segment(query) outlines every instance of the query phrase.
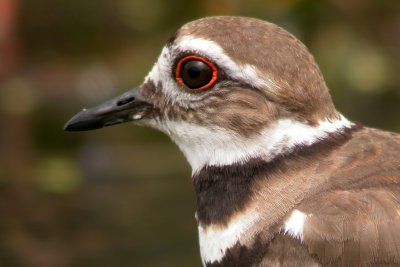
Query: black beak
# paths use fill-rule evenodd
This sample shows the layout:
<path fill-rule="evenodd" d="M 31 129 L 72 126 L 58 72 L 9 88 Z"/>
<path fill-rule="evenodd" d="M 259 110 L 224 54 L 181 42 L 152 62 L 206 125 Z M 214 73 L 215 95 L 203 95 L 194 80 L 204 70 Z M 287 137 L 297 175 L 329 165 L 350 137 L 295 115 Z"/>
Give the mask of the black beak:
<path fill-rule="evenodd" d="M 120 96 L 115 98 L 95 107 L 89 109 L 85 109 L 73 116 L 64 126 L 64 130 L 69 131 L 83 131 L 92 130 L 125 122 L 142 119 L 140 118 L 146 110 L 153 106 L 141 96 L 137 88 L 136 88 L 131 91 L 126 92 Z"/>

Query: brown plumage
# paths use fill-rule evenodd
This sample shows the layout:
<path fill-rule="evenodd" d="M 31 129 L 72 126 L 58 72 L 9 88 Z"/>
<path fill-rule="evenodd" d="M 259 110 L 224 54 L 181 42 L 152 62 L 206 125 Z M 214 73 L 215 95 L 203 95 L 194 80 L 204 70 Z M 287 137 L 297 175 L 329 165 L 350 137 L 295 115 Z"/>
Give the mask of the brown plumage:
<path fill-rule="evenodd" d="M 304 242 L 310 253 L 317 255 L 323 264 L 339 263 L 345 266 L 366 266 L 389 263 L 400 265 L 400 163 L 399 159 L 400 151 L 400 136 L 372 129 L 364 129 L 355 135 L 338 153 L 334 159 L 330 159 L 332 172 L 327 188 L 321 193 L 308 197 L 306 201 L 300 204 L 300 209 L 313 214 L 307 221 L 304 228 Z"/>
<path fill-rule="evenodd" d="M 325 82 L 314 59 L 301 42 L 280 27 L 260 20 L 238 17 L 211 17 L 187 23 L 171 37 L 152 70 L 139 88 L 97 107 L 80 112 L 67 123 L 66 130 L 90 130 L 131 120 L 160 130 L 168 134 L 184 153 L 193 169 L 192 179 L 197 199 L 196 217 L 199 225 L 200 248 L 203 264 L 209 266 L 400 266 L 400 136 L 351 123 L 335 109 Z M 187 56 L 199 59 L 184 72 L 177 71 L 177 65 L 185 69 L 184 61 Z"/>
<path fill-rule="evenodd" d="M 253 256 L 257 250 L 260 260 L 259 266 L 400 266 L 400 165 L 399 161 L 400 145 L 400 136 L 368 128 L 363 128 L 354 132 L 344 144 L 339 144 L 328 149 L 320 147 L 324 151 L 314 150 L 307 156 L 299 155 L 285 161 L 288 167 L 281 167 L 279 172 L 260 179 L 253 187 L 256 196 L 251 200 L 264 205 L 255 207 L 268 217 L 268 225 L 257 225 L 250 232 L 258 238 L 252 238 L 247 247 L 253 248 Z M 285 236 L 279 226 L 285 219 L 283 213 L 294 208 L 298 209 L 310 215 L 304 226 L 304 237 L 302 241 Z M 254 258 L 246 263 L 247 257 L 236 257 L 245 254 L 236 247 L 224 259 L 225 263 L 219 264 L 214 263 L 209 266 L 252 266 Z M 287 186 L 282 190 L 280 182 L 288 179 L 292 182 L 285 182 Z M 274 197 L 278 193 L 285 193 L 284 197 Z M 229 260 L 241 264 L 229 265 Z M 265 197 L 273 201 L 262 201 Z"/>

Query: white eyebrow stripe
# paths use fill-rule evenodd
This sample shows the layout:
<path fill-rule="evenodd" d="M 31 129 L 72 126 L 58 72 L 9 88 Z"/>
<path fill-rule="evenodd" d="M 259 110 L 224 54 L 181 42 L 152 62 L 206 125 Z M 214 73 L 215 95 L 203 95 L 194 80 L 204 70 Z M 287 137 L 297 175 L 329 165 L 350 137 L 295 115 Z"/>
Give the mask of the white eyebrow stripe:
<path fill-rule="evenodd" d="M 197 52 L 211 59 L 221 66 L 228 75 L 234 79 L 241 81 L 256 87 L 273 89 L 277 89 L 278 87 L 270 77 L 265 77 L 265 74 L 261 77 L 259 73 L 257 73 L 257 69 L 254 65 L 248 64 L 238 64 L 227 55 L 221 46 L 219 46 L 216 42 L 209 40 L 201 38 L 188 35 L 183 37 L 179 39 L 176 45 L 176 48 L 181 51 L 190 51 Z"/>
<path fill-rule="evenodd" d="M 190 36 L 184 36 L 171 46 L 165 46 L 149 74 L 146 76 L 145 81 L 151 80 L 156 84 L 162 84 L 162 88 L 166 101 L 172 105 L 178 103 L 185 107 L 189 102 L 199 96 L 197 96 L 184 90 L 175 80 L 172 69 L 175 58 L 173 57 L 182 52 L 188 52 L 196 53 L 209 59 L 217 64 L 230 78 L 247 84 L 257 88 L 262 88 L 270 90 L 278 90 L 279 88 L 270 76 L 258 74 L 257 68 L 253 65 L 249 64 L 240 64 L 236 62 L 227 55 L 221 46 L 213 41 L 201 38 Z"/>

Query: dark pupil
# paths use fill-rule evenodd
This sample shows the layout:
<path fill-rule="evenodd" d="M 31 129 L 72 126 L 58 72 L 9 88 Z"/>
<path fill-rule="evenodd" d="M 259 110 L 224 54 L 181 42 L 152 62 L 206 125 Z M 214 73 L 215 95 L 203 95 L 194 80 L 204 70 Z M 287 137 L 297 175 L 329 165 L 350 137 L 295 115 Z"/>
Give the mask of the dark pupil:
<path fill-rule="evenodd" d="M 210 67 L 205 63 L 201 61 L 197 60 L 189 60 L 183 64 L 180 75 L 182 79 L 186 86 L 187 86 L 191 89 L 197 89 L 208 84 L 211 81 L 212 77 L 212 71 Z"/>

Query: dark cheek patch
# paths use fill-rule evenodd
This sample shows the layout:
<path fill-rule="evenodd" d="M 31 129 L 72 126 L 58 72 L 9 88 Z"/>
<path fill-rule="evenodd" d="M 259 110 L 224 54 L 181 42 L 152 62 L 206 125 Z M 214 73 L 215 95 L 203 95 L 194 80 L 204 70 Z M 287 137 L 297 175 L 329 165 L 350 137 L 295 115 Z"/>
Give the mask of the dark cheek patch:
<path fill-rule="evenodd" d="M 156 92 L 156 88 L 152 80 L 150 79 L 144 83 L 140 88 L 140 92 L 143 96 L 147 98 L 151 98 L 155 93 Z"/>
<path fill-rule="evenodd" d="M 161 85 L 155 85 L 153 81 L 149 78 L 140 88 L 140 92 L 142 96 L 148 100 L 153 106 L 150 113 L 146 115 L 150 118 L 161 118 L 165 108 L 164 97 L 161 93 L 161 91 L 159 87 Z"/>

